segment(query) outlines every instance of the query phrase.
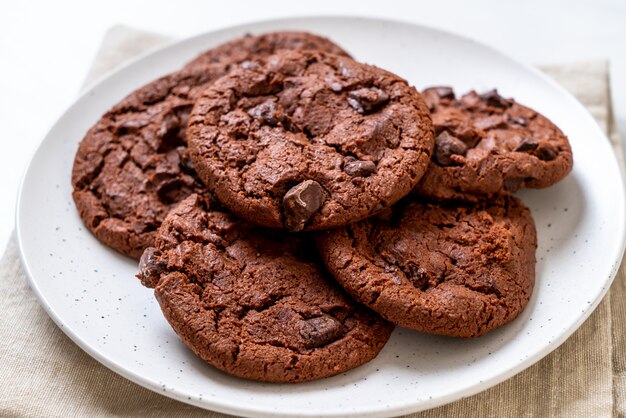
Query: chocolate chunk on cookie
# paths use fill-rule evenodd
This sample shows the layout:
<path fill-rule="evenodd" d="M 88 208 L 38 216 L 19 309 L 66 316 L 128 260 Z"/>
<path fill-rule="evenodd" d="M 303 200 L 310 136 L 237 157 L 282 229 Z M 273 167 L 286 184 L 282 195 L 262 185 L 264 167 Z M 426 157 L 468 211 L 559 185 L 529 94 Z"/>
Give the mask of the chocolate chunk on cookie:
<path fill-rule="evenodd" d="M 130 95 L 103 116 L 87 134 L 80 145 L 75 158 L 72 176 L 75 203 L 84 222 L 100 241 L 129 256 L 139 258 L 145 248 L 154 244 L 154 233 L 171 207 L 192 193 L 205 193 L 203 183 L 198 180 L 188 156 L 186 134 L 187 120 L 195 99 L 205 87 L 237 65 L 251 65 L 260 56 L 284 49 L 313 47 L 346 54 L 328 40 L 304 33 L 279 32 L 258 36 L 250 36 L 224 44 L 202 55 L 184 70 L 166 76 L 146 85 Z M 267 117 L 271 117 L 272 109 L 257 109 Z"/>
<path fill-rule="evenodd" d="M 324 190 L 320 184 L 312 180 L 307 180 L 291 188 L 285 195 L 283 199 L 283 203 L 285 212 L 285 221 L 287 228 L 292 231 L 297 231 L 302 230 L 310 217 L 319 210 L 323 203 L 324 197 Z"/>
<path fill-rule="evenodd" d="M 510 194 L 523 187 L 542 188 L 552 185 L 564 178 L 571 171 L 573 164 L 572 151 L 567 138 L 560 129 L 539 113 L 512 100 L 504 98 L 495 90 L 480 94 L 473 91 L 457 99 L 450 87 L 433 87 L 422 91 L 431 111 L 437 139 L 433 158 L 429 168 L 414 191 L 419 195 L 440 200 L 455 199 L 474 202 L 500 194 Z"/>
<path fill-rule="evenodd" d="M 414 187 L 428 166 L 434 142 L 433 130 L 427 108 L 419 93 L 400 78 L 386 71 L 339 56 L 317 51 L 288 51 L 260 60 L 258 65 L 238 68 L 211 85 L 197 101 L 190 117 L 188 132 L 190 152 L 199 176 L 224 205 L 237 215 L 259 225 L 296 231 L 323 229 L 341 226 L 364 218 L 396 202 Z M 293 196 L 296 191 L 312 200 L 306 203 Z"/>
<path fill-rule="evenodd" d="M 317 244 L 325 264 L 341 285 L 358 300 L 398 325 L 429 333 L 461 337 L 476 337 L 505 324 L 514 319 L 525 307 L 531 295 L 535 277 L 536 232 L 530 212 L 520 201 L 512 197 L 502 197 L 498 200 L 476 204 L 444 202 L 438 204 L 421 202 L 408 197 L 390 209 L 390 213 L 368 219 L 341 229 L 318 232 Z"/>
<path fill-rule="evenodd" d="M 301 382 L 330 376 L 347 371 L 373 359 L 388 340 L 393 326 L 376 314 L 351 300 L 334 282 L 319 260 L 314 245 L 301 237 L 276 230 L 264 230 L 245 223 L 224 212 L 208 210 L 202 199 L 195 195 L 187 198 L 171 211 L 159 229 L 155 249 L 148 248 L 142 258 L 140 277 L 144 285 L 155 288 L 155 295 L 167 320 L 185 344 L 208 363 L 232 375 L 248 379 L 272 382 Z"/>
<path fill-rule="evenodd" d="M 235 62 L 240 63 L 250 59 L 251 54 L 259 56 L 265 56 L 270 55 L 282 50 L 321 50 L 339 55 L 350 56 L 347 52 L 327 38 L 305 32 L 296 32 L 282 31 L 262 34 L 257 36 L 248 35 L 222 44 L 203 53 L 187 64 L 187 67 L 201 65 L 224 62 L 230 63 Z"/>

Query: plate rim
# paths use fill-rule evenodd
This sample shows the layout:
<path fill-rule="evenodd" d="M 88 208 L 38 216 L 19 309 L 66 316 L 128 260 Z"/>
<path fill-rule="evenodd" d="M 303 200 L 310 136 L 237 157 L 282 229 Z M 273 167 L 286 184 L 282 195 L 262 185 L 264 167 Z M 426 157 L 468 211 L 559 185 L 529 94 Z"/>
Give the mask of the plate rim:
<path fill-rule="evenodd" d="M 30 287 L 45 312 L 64 333 L 88 355 L 115 373 L 153 392 L 203 409 L 230 414 L 244 414 L 248 416 L 270 416 L 285 417 L 294 415 L 287 411 L 254 408 L 246 404 L 236 404 L 232 402 L 219 402 L 205 398 L 201 401 L 191 398 L 173 388 L 163 392 L 162 385 L 142 375 L 129 371 L 110 358 L 103 355 L 71 329 L 66 327 L 60 316 L 51 308 L 36 281 L 26 258 L 22 234 L 20 209 L 26 180 L 45 141 L 65 115 L 87 96 L 110 78 L 152 55 L 174 48 L 181 44 L 229 31 L 240 31 L 257 26 L 278 24 L 290 22 L 295 26 L 304 21 L 362 21 L 415 27 L 473 43 L 537 76 L 569 98 L 572 103 L 593 122 L 594 130 L 606 140 L 612 149 L 611 142 L 587 109 L 567 90 L 537 68 L 516 59 L 503 51 L 464 35 L 432 26 L 407 20 L 343 14 L 320 14 L 311 16 L 306 15 L 247 21 L 233 25 L 229 25 L 190 36 L 170 41 L 142 52 L 87 84 L 69 106 L 65 107 L 32 152 L 20 180 L 15 207 L 15 228 L 18 252 Z M 574 323 L 549 344 L 536 353 L 503 372 L 470 387 L 457 390 L 436 398 L 405 403 L 391 408 L 381 407 L 367 411 L 352 411 L 323 414 L 323 416 L 378 416 L 399 415 L 417 412 L 441 406 L 484 391 L 510 378 L 535 364 L 562 345 L 589 317 L 605 297 L 616 276 L 623 258 L 626 245 L 626 189 L 624 176 L 616 154 L 612 152 L 610 163 L 616 165 L 620 175 L 616 180 L 621 187 L 618 202 L 620 215 L 618 232 L 620 245 L 606 264 L 613 263 L 603 287 L 596 298 Z M 319 416 L 319 413 L 298 413 L 304 416 Z"/>

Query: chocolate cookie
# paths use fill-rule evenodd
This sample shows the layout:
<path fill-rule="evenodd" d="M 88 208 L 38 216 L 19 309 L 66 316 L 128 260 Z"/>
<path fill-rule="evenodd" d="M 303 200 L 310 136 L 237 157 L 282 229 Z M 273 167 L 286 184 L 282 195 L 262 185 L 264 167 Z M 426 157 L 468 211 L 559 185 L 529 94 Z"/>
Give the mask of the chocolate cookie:
<path fill-rule="evenodd" d="M 250 59 L 250 55 L 264 56 L 273 54 L 281 50 L 321 50 L 340 55 L 349 56 L 348 53 L 328 39 L 305 32 L 273 32 L 256 36 L 248 35 L 220 45 L 203 53 L 187 64 L 187 67 L 222 62 L 230 63 L 235 62 L 240 63 Z"/>
<path fill-rule="evenodd" d="M 386 71 L 339 56 L 318 51 L 288 51 L 260 60 L 258 64 L 242 66 L 211 85 L 196 102 L 189 121 L 188 137 L 192 160 L 200 177 L 221 202 L 238 216 L 260 225 L 294 231 L 332 228 L 362 219 L 394 203 L 415 186 L 428 165 L 434 141 L 433 132 L 428 110 L 419 93 L 400 78 Z"/>
<path fill-rule="evenodd" d="M 187 152 L 185 134 L 187 119 L 195 97 L 202 88 L 224 72 L 224 65 L 212 65 L 203 67 L 199 66 L 163 77 L 139 89 L 111 109 L 89 130 L 79 146 L 72 171 L 73 197 L 83 222 L 102 242 L 131 257 L 139 258 L 146 247 L 153 245 L 156 231 L 171 207 L 191 193 L 204 193 L 204 185 L 197 179 Z"/>
<path fill-rule="evenodd" d="M 300 382 L 331 376 L 359 366 L 375 357 L 389 338 L 393 326 L 366 308 L 353 302 L 333 281 L 318 259 L 314 246 L 300 237 L 277 230 L 265 230 L 250 226 L 223 212 L 207 210 L 202 200 L 193 194 L 170 212 L 160 228 L 155 247 L 146 249 L 140 261 L 141 279 L 144 285 L 155 288 L 155 294 L 165 317 L 184 343 L 208 363 L 234 376 L 269 382 Z"/>
<path fill-rule="evenodd" d="M 320 232 L 317 238 L 318 247 L 326 265 L 341 285 L 358 300 L 398 325 L 429 333 L 461 337 L 476 337 L 505 324 L 514 319 L 525 307 L 531 295 L 535 277 L 536 232 L 530 212 L 520 201 L 512 197 L 503 197 L 499 200 L 475 205 L 447 202 L 439 204 L 420 202 L 407 198 L 383 214 L 338 230 Z"/>
<path fill-rule="evenodd" d="M 105 244 L 131 257 L 139 258 L 145 248 L 154 244 L 154 233 L 172 205 L 194 192 L 203 193 L 205 188 L 197 178 L 187 154 L 185 131 L 189 113 L 195 99 L 208 84 L 226 73 L 237 64 L 255 59 L 261 54 L 274 52 L 274 48 L 281 48 L 314 46 L 338 52 L 338 47 L 325 39 L 302 33 L 275 33 L 256 37 L 248 37 L 228 43 L 208 52 L 187 68 L 159 79 L 137 90 L 104 115 L 86 135 L 80 145 L 75 158 L 72 176 L 75 203 L 86 226 Z"/>
<path fill-rule="evenodd" d="M 503 98 L 494 90 L 481 94 L 472 91 L 458 99 L 450 87 L 432 87 L 422 92 L 431 110 L 436 137 L 436 143 L 431 164 L 415 190 L 420 195 L 441 200 L 448 199 L 458 199 L 468 201 L 476 201 L 499 194 L 510 194 L 523 187 L 542 188 L 552 185 L 564 178 L 571 171 L 573 164 L 572 151 L 567 138 L 559 128 L 539 113 L 512 100 Z"/>

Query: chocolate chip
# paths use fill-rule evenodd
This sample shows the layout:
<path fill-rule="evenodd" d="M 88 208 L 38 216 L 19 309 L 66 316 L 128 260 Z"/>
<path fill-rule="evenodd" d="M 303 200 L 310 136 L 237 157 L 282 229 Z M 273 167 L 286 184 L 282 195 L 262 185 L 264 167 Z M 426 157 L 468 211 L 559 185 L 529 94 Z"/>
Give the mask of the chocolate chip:
<path fill-rule="evenodd" d="M 485 135 L 483 131 L 477 129 L 470 124 L 466 124 L 468 125 L 454 126 L 450 130 L 449 128 L 449 132 L 453 136 L 459 139 L 465 143 L 468 148 L 473 148 L 482 140 Z M 446 131 L 443 130 L 437 134 Z"/>
<path fill-rule="evenodd" d="M 519 116 L 521 117 L 516 117 L 508 116 L 508 120 L 512 123 L 514 123 L 521 126 L 526 126 L 527 124 L 526 118 Z"/>
<path fill-rule="evenodd" d="M 538 158 L 544 161 L 550 161 L 555 159 L 557 155 L 557 151 L 551 146 L 547 144 L 544 144 L 536 150 L 535 154 L 536 154 Z"/>
<path fill-rule="evenodd" d="M 326 84 L 332 91 L 337 93 L 341 91 L 343 87 L 342 86 L 338 79 L 334 77 L 327 77 L 325 80 Z"/>
<path fill-rule="evenodd" d="M 166 267 L 166 262 L 160 259 L 161 252 L 153 247 L 148 247 L 143 253 L 140 259 L 139 266 L 139 270 L 140 272 L 139 277 L 143 285 L 147 287 L 154 288 L 160 279 L 160 277 Z"/>
<path fill-rule="evenodd" d="M 348 69 L 343 61 L 340 61 L 339 64 L 339 68 L 340 72 L 343 77 L 348 78 L 352 77 L 352 75 L 349 69 Z"/>
<path fill-rule="evenodd" d="M 276 104 L 274 101 L 268 100 L 248 110 L 248 114 L 255 119 L 260 122 L 272 126 L 277 126 L 278 120 L 276 113 Z"/>
<path fill-rule="evenodd" d="M 353 158 L 348 157 L 345 161 L 344 166 L 344 172 L 353 177 L 366 177 L 370 175 L 376 171 L 376 167 L 375 163 L 371 161 L 361 160 L 357 160 Z"/>
<path fill-rule="evenodd" d="M 322 205 L 324 200 L 324 190 L 320 184 L 313 180 L 307 180 L 293 187 L 284 195 L 283 202 L 286 220 L 286 227 L 291 231 L 296 232 L 302 230 L 309 219 Z"/>
<path fill-rule="evenodd" d="M 364 109 L 361 104 L 358 100 L 351 97 L 348 97 L 347 101 L 350 106 L 359 113 L 363 114 L 364 113 Z"/>
<path fill-rule="evenodd" d="M 427 273 L 425 269 L 412 262 L 409 262 L 407 268 L 408 266 L 408 278 L 414 287 L 421 290 L 426 290 L 429 286 L 429 278 Z"/>
<path fill-rule="evenodd" d="M 487 103 L 489 105 L 497 107 L 506 108 L 511 106 L 511 102 L 498 94 L 497 89 L 493 89 L 480 95 L 481 99 L 485 100 Z"/>
<path fill-rule="evenodd" d="M 444 99 L 454 100 L 455 98 L 454 90 L 450 87 L 446 86 L 434 86 L 436 87 L 431 87 L 424 90 L 423 94 L 432 94 L 432 93 L 436 94 L 439 98 Z"/>
<path fill-rule="evenodd" d="M 241 68 L 245 69 L 246 70 L 255 70 L 260 68 L 260 65 L 258 61 L 253 61 L 247 60 L 249 61 L 245 61 L 240 64 Z"/>
<path fill-rule="evenodd" d="M 301 325 L 300 334 L 304 339 L 304 344 L 307 349 L 310 349 L 326 345 L 338 339 L 344 335 L 346 330 L 342 323 L 331 316 L 325 314 L 322 316 L 302 321 Z"/>
<path fill-rule="evenodd" d="M 535 138 L 531 137 L 527 137 L 522 139 L 522 141 L 518 144 L 514 150 L 516 152 L 532 152 L 538 147 L 539 143 Z"/>
<path fill-rule="evenodd" d="M 398 285 L 402 284 L 402 281 L 400 277 L 393 275 L 390 278 L 390 279 L 393 283 Z"/>
<path fill-rule="evenodd" d="M 437 136 L 435 150 L 435 158 L 438 163 L 443 166 L 448 166 L 456 164 L 451 157 L 454 155 L 465 155 L 467 148 L 464 142 L 445 131 Z"/>
<path fill-rule="evenodd" d="M 481 103 L 482 99 L 479 94 L 472 90 L 461 97 L 460 102 L 463 108 L 470 110 L 476 109 Z"/>
<path fill-rule="evenodd" d="M 349 92 L 348 104 L 359 113 L 370 113 L 376 110 L 383 105 L 390 99 L 387 93 L 380 89 L 375 87 L 368 88 L 363 88 Z"/>
<path fill-rule="evenodd" d="M 478 119 L 473 122 L 475 127 L 484 131 L 494 129 L 503 129 L 508 127 L 507 121 L 503 117 L 499 115 L 493 115 Z"/>

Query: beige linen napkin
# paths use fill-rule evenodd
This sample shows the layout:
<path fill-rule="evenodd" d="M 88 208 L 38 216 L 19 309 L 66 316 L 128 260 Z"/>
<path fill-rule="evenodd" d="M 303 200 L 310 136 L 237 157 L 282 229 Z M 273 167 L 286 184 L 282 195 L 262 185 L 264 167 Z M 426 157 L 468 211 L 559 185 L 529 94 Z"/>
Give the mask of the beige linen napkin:
<path fill-rule="evenodd" d="M 167 398 L 138 386 L 104 367 L 76 346 L 52 321 L 38 304 L 28 286 L 13 236 L 0 264 L 0 416 L 22 417 L 109 416 L 217 417 L 224 415 L 199 409 Z M 518 375 L 482 393 L 435 409 L 412 415 L 416 417 L 462 416 L 467 417 L 567 417 L 572 416 L 591 417 L 626 416 L 626 268 L 623 264 L 608 295 L 581 328 L 560 347 L 541 361 Z M 546 68 L 543 69 L 574 94 L 592 113 L 610 137 L 621 159 L 621 149 L 613 125 L 610 106 L 607 63 L 603 62 L 584 62 Z M 107 33 L 87 79 L 88 83 L 135 54 L 168 41 L 165 37 L 116 26 Z"/>

